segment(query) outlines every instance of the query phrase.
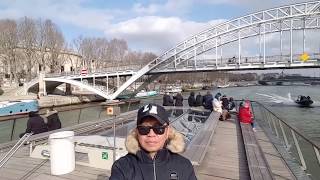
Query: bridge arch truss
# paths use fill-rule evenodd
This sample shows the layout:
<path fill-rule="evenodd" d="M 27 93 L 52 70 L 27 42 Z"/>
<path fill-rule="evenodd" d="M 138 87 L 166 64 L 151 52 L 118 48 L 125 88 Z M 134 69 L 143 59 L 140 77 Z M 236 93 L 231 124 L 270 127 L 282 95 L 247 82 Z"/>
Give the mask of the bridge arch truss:
<path fill-rule="evenodd" d="M 303 30 L 303 48 L 302 52 L 305 52 L 306 47 L 305 34 L 307 29 L 320 29 L 320 1 L 300 3 L 278 7 L 253 13 L 219 24 L 192 36 L 161 55 L 152 61 L 140 70 L 119 88 L 111 97 L 111 100 L 115 98 L 132 83 L 145 74 L 159 73 L 163 72 L 176 71 L 188 69 L 195 71 L 202 66 L 212 66 L 212 70 L 219 70 L 218 60 L 222 58 L 222 50 L 219 55 L 218 49 L 227 44 L 238 41 L 238 55 L 235 63 L 237 68 L 241 68 L 244 59 L 241 59 L 241 40 L 247 38 L 255 36 L 259 36 L 259 43 L 260 47 L 258 61 L 259 67 L 263 69 L 267 65 L 269 60 L 266 54 L 266 48 L 265 44 L 266 34 L 280 32 L 280 59 L 287 62 L 289 66 L 297 63 L 300 65 L 292 67 L 309 66 L 300 61 L 295 61 L 299 58 L 293 53 L 293 30 Z M 285 30 L 290 32 L 290 50 L 289 57 L 284 58 L 283 53 L 283 43 L 282 34 Z M 198 56 L 210 50 L 215 50 L 215 58 L 204 62 L 197 59 Z M 314 64 L 308 64 L 311 66 L 320 64 L 317 62 Z"/>

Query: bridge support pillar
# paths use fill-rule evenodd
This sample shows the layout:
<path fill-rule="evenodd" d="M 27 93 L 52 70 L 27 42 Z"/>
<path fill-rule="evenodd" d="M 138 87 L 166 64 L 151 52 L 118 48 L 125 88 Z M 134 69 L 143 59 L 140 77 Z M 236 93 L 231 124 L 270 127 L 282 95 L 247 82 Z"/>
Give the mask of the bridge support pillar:
<path fill-rule="evenodd" d="M 71 84 L 66 83 L 65 95 L 72 95 Z"/>
<path fill-rule="evenodd" d="M 40 72 L 39 75 L 39 90 L 38 94 L 39 98 L 41 96 L 45 96 L 47 95 L 46 88 L 46 84 L 44 78 L 45 78 L 45 74 L 44 72 Z"/>

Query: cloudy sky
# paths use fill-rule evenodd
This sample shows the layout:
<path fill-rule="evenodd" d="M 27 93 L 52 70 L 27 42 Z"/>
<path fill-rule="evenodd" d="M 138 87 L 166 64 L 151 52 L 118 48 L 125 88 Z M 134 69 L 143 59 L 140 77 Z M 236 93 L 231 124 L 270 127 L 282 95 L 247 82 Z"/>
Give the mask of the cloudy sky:
<path fill-rule="evenodd" d="M 81 35 L 87 37 L 105 37 L 109 39 L 116 38 L 121 38 L 127 41 L 131 50 L 150 51 L 158 54 L 168 49 L 188 37 L 217 23 L 260 10 L 303 1 L 299 0 L 200 0 L 141 0 L 139 1 L 131 0 L 36 0 L 0 0 L 0 18 L 18 19 L 25 16 L 34 18 L 51 19 L 60 27 L 68 42 Z"/>

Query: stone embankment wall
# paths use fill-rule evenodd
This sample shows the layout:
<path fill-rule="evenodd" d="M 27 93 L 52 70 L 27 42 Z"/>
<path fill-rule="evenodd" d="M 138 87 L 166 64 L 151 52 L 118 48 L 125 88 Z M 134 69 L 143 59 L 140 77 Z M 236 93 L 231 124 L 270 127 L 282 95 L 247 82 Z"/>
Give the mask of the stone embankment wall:
<path fill-rule="evenodd" d="M 57 95 L 41 96 L 38 100 L 38 101 L 40 108 L 44 108 L 54 106 L 61 106 L 77 104 L 87 102 L 102 101 L 105 99 L 101 97 L 93 94 L 78 94 L 76 95 L 69 96 Z M 5 91 L 5 93 L 4 94 L 0 96 L 0 101 L 11 101 L 18 100 L 33 99 L 37 99 L 37 95 L 33 94 L 27 95 L 15 95 L 15 93 L 11 93 L 11 91 Z"/>

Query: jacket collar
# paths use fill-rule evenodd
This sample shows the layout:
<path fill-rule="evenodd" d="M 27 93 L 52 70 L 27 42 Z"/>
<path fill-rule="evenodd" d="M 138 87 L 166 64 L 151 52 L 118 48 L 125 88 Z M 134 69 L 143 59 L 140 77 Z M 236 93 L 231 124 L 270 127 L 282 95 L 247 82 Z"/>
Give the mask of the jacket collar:
<path fill-rule="evenodd" d="M 157 164 L 165 161 L 169 159 L 170 153 L 168 149 L 164 148 L 164 149 L 159 150 L 155 156 L 154 161 L 149 155 L 147 151 L 146 153 L 146 151 L 142 149 L 137 151 L 136 157 L 137 156 L 140 160 L 141 162 L 148 163 L 153 163 L 155 160 L 155 164 L 156 162 Z"/>
<path fill-rule="evenodd" d="M 169 150 L 170 151 L 173 153 L 180 153 L 184 152 L 185 148 L 185 144 L 183 135 L 175 130 L 174 128 L 170 127 L 171 130 L 169 131 L 168 142 L 165 148 L 157 152 L 157 156 L 160 158 L 162 157 L 162 153 L 164 153 Z M 139 145 L 136 132 L 134 128 L 129 134 L 126 139 L 126 141 L 125 143 L 127 151 L 132 154 L 139 156 L 137 153 L 142 151 Z"/>

